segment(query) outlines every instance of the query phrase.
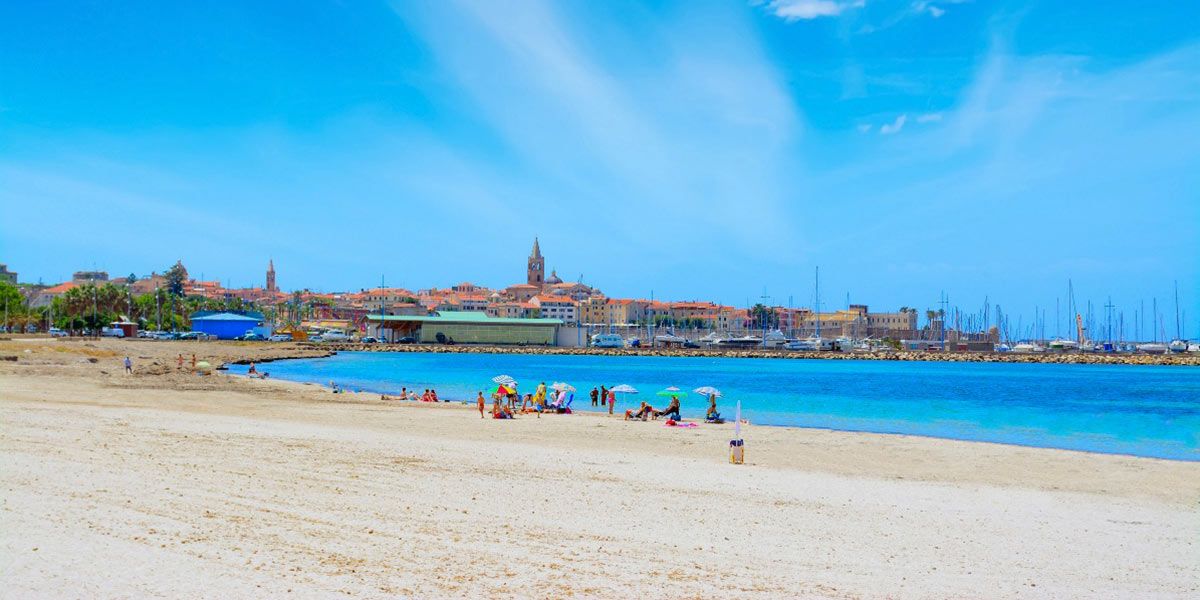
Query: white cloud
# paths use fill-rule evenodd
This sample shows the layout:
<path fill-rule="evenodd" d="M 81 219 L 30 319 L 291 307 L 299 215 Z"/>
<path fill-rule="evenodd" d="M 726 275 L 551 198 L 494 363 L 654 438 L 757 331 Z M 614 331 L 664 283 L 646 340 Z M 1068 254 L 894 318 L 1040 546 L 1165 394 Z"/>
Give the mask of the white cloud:
<path fill-rule="evenodd" d="M 937 122 L 941 121 L 943 117 L 942 113 L 928 113 L 920 115 L 915 120 L 919 123 L 926 123 Z"/>
<path fill-rule="evenodd" d="M 938 18 L 945 14 L 945 10 L 936 6 L 932 5 L 928 6 L 928 11 L 931 16 L 935 18 Z"/>
<path fill-rule="evenodd" d="M 873 125 L 867 124 L 859 124 L 857 130 L 861 133 L 867 133 L 871 131 Z"/>
<path fill-rule="evenodd" d="M 880 135 L 891 135 L 899 132 L 904 126 L 907 120 L 907 114 L 899 115 L 894 122 L 890 124 L 885 124 L 880 127 Z"/>
<path fill-rule="evenodd" d="M 850 2 L 833 0 L 771 0 L 768 6 L 768 10 L 778 17 L 790 22 L 801 20 L 810 20 L 825 17 L 835 17 L 849 9 L 862 8 L 865 4 L 865 0 L 855 0 Z"/>

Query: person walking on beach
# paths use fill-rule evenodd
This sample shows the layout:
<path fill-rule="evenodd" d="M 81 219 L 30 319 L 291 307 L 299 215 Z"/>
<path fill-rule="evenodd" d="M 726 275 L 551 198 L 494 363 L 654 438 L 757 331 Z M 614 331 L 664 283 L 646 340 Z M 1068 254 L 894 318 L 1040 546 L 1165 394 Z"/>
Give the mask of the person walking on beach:
<path fill-rule="evenodd" d="M 196 355 L 193 353 L 191 356 L 191 367 L 192 371 L 195 371 L 196 369 L 197 362 Z"/>
<path fill-rule="evenodd" d="M 477 404 L 481 419 L 485 419 L 485 399 L 481 391 L 479 391 L 477 397 Z"/>
<path fill-rule="evenodd" d="M 178 370 L 182 370 L 184 361 L 184 357 L 183 357 L 181 352 L 178 356 L 177 361 L 177 366 Z"/>
<path fill-rule="evenodd" d="M 132 374 L 132 363 L 130 357 L 126 355 L 124 362 L 125 372 L 128 374 Z"/>
<path fill-rule="evenodd" d="M 590 393 L 591 402 L 592 406 L 597 406 L 598 402 L 598 390 L 594 386 Z"/>

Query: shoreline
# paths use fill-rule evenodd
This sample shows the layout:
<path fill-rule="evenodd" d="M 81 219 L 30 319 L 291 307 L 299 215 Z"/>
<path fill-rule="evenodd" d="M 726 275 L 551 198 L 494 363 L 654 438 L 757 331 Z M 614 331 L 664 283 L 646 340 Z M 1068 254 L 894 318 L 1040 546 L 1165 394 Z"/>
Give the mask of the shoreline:
<path fill-rule="evenodd" d="M 1129 453 L 1048 446 L 1042 446 L 1011 441 L 998 441 L 960 437 L 928 435 L 895 431 L 877 431 L 862 429 L 843 429 L 827 427 L 764 423 L 743 419 L 743 424 L 758 427 L 814 432 L 824 432 L 836 434 L 879 436 L 891 438 L 922 440 L 968 444 L 980 444 L 1000 447 L 1073 453 L 1088 456 L 1104 456 L 1143 460 L 1161 461 L 1171 463 L 1200 463 L 1200 458 L 1192 459 L 1142 455 Z M 443 400 L 437 404 L 412 400 L 384 399 L 379 402 L 389 405 L 411 406 L 417 408 L 439 409 L 443 407 L 472 411 L 476 410 L 471 399 L 457 399 Z M 273 377 L 266 380 L 250 377 L 243 373 L 229 373 L 229 376 L 253 382 L 260 381 L 276 382 L 291 386 L 316 387 L 331 394 L 332 389 L 325 383 Z M 570 413 L 591 418 L 610 418 L 623 420 L 623 413 L 610 414 L 604 411 L 581 409 Z M 685 416 L 681 421 L 695 423 L 705 428 L 715 428 L 732 429 L 732 420 L 716 425 L 704 423 L 703 419 Z M 341 394 L 375 396 L 387 396 L 385 392 L 363 388 L 352 390 L 342 388 Z M 522 413 L 519 418 L 537 418 L 531 413 Z"/>

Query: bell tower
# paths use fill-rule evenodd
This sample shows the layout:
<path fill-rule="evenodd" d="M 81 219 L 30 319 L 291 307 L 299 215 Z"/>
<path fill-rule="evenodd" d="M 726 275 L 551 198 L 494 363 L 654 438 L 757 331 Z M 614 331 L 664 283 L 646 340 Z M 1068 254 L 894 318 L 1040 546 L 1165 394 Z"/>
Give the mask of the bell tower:
<path fill-rule="evenodd" d="M 266 272 L 266 290 L 272 292 L 276 291 L 276 273 L 273 264 L 273 258 L 269 262 L 268 268 Z"/>
<path fill-rule="evenodd" d="M 540 251 L 538 240 L 535 236 L 535 241 L 527 263 L 527 283 L 536 287 L 540 290 L 544 284 L 544 259 Z"/>

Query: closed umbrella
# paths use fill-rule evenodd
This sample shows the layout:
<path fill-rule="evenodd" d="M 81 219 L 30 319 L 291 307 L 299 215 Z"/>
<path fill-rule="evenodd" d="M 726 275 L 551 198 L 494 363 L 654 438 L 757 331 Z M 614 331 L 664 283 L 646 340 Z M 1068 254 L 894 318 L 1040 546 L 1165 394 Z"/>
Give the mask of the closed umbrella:
<path fill-rule="evenodd" d="M 735 426 L 734 439 L 741 439 L 740 431 L 741 421 L 741 409 L 740 400 L 738 400 L 736 404 L 735 413 Z"/>

